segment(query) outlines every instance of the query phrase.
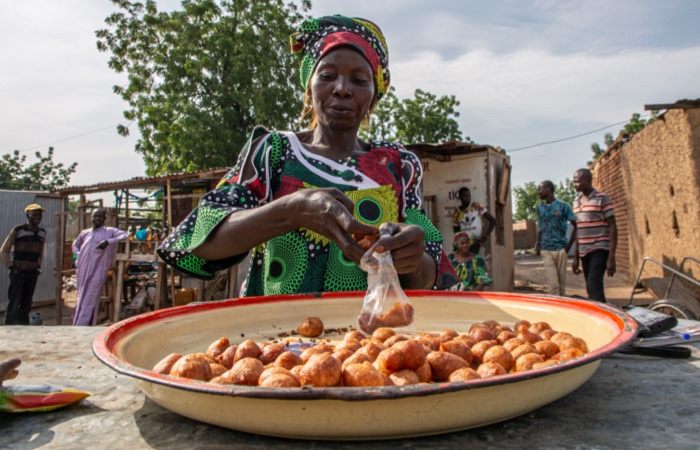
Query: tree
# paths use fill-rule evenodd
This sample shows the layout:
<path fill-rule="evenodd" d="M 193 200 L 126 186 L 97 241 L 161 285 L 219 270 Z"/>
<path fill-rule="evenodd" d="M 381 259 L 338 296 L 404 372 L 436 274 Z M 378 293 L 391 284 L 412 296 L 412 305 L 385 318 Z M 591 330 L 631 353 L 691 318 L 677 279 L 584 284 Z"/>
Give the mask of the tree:
<path fill-rule="evenodd" d="M 641 119 L 641 115 L 638 113 L 633 113 L 629 122 L 619 131 L 618 136 L 634 134 L 642 130 L 645 126 L 654 122 L 658 116 L 658 111 L 655 110 L 651 112 L 649 119 Z M 605 151 L 598 143 L 593 143 L 591 146 L 591 150 L 593 154 L 593 161 L 597 160 Z M 606 133 L 604 136 L 604 143 L 606 149 L 612 145 L 616 140 L 611 133 Z M 592 161 L 588 161 L 588 165 L 592 165 Z"/>
<path fill-rule="evenodd" d="M 111 0 L 120 9 L 105 19 L 108 28 L 96 31 L 98 51 L 111 53 L 109 68 L 128 75 L 128 85 L 113 88 L 129 105 L 123 116 L 128 120 L 137 122 L 141 137 L 134 149 L 143 157 L 149 176 L 233 165 L 240 150 L 255 125 L 264 124 L 272 128 L 289 129 L 301 111 L 302 90 L 298 81 L 297 60 L 289 49 L 289 38 L 302 18 L 299 8 L 293 3 L 285 4 L 283 0 L 182 0 L 182 11 L 158 12 L 155 0 L 146 0 L 144 4 L 125 0 Z M 301 11 L 308 11 L 311 5 L 310 0 L 299 2 Z M 118 132 L 126 137 L 129 133 L 128 127 L 118 126 Z"/>
<path fill-rule="evenodd" d="M 67 167 L 60 163 L 56 164 L 53 160 L 54 148 L 49 147 L 47 156 L 42 156 L 40 152 L 36 152 L 35 155 L 38 161 L 26 167 L 26 155 L 20 155 L 19 149 L 10 154 L 4 154 L 0 160 L 0 188 L 4 189 L 13 190 L 52 191 L 67 186 L 70 180 L 70 176 L 76 171 L 77 163 L 73 163 Z"/>
<path fill-rule="evenodd" d="M 567 177 L 564 181 L 560 181 L 556 186 L 554 195 L 559 200 L 568 204 L 572 207 L 576 192 L 572 180 Z"/>
<path fill-rule="evenodd" d="M 393 87 L 378 104 L 371 118 L 369 127 L 360 129 L 360 137 L 365 140 L 378 139 L 393 141 L 400 141 L 405 144 L 424 143 L 439 143 L 453 139 L 463 140 L 462 133 L 455 118 L 459 116 L 459 112 L 455 110 L 460 104 L 454 95 L 438 97 L 430 93 L 417 89 L 413 98 L 399 100 Z M 470 138 L 466 137 L 465 142 L 472 142 Z"/>
<path fill-rule="evenodd" d="M 513 194 L 515 198 L 516 208 L 514 215 L 514 220 L 523 220 L 527 219 L 534 220 L 536 219 L 536 208 L 540 201 L 537 194 L 537 183 L 530 181 L 521 186 L 514 187 Z"/>

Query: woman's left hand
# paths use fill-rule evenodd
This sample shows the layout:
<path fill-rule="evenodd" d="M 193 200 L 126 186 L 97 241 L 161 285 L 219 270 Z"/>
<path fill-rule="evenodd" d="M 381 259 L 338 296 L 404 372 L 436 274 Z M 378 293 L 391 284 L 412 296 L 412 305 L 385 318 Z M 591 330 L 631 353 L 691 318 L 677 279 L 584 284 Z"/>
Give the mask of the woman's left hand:
<path fill-rule="evenodd" d="M 426 248 L 424 240 L 424 230 L 419 226 L 402 223 L 385 223 L 380 226 L 380 237 L 375 246 L 375 251 L 379 253 L 390 251 L 394 266 L 398 274 L 408 274 L 416 272 L 422 263 Z"/>

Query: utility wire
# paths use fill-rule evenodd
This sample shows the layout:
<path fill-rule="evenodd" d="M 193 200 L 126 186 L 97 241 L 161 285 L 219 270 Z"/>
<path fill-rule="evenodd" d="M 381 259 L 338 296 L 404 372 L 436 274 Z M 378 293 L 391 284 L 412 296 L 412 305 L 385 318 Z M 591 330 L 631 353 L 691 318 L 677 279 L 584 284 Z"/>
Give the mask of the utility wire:
<path fill-rule="evenodd" d="M 544 142 L 524 147 L 514 149 L 506 150 L 507 154 L 508 153 L 519 151 L 533 148 L 545 145 L 561 142 L 569 140 L 599 132 L 612 127 L 624 124 L 629 123 L 629 119 L 625 121 L 616 123 L 608 125 L 604 127 L 591 131 L 583 133 L 573 136 L 556 140 Z M 647 117 L 651 115 L 651 113 L 641 116 L 640 114 L 640 118 Z"/>
<path fill-rule="evenodd" d="M 88 132 L 63 139 L 51 142 L 52 143 L 45 144 L 30 148 L 21 150 L 18 152 L 22 153 L 41 148 L 54 145 L 57 143 L 63 142 L 75 139 L 81 137 L 93 134 L 109 129 L 111 129 L 121 124 L 112 125 Z M 134 121 L 130 121 L 125 127 L 128 129 L 133 122 Z"/>

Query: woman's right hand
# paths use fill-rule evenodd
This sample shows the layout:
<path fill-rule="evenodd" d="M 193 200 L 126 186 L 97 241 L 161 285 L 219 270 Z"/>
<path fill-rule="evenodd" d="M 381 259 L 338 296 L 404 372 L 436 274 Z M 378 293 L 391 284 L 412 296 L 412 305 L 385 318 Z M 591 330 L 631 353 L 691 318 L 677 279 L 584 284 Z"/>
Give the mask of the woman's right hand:
<path fill-rule="evenodd" d="M 351 234 L 362 235 L 378 235 L 379 229 L 369 225 L 363 224 L 355 219 L 353 213 L 355 205 L 352 200 L 339 190 L 335 188 L 317 188 L 302 190 L 288 196 L 290 219 L 295 228 L 306 228 L 332 240 L 344 254 L 346 258 L 358 264 L 365 251 L 353 238 Z"/>

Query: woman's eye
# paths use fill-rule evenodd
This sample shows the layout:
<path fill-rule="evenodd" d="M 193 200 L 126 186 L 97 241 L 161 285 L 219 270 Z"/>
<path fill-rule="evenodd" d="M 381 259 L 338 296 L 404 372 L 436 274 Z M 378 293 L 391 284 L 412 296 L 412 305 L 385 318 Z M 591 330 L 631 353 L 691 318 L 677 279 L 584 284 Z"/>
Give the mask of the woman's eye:
<path fill-rule="evenodd" d="M 359 84 L 366 84 L 370 81 L 364 78 L 355 78 L 355 82 Z"/>

